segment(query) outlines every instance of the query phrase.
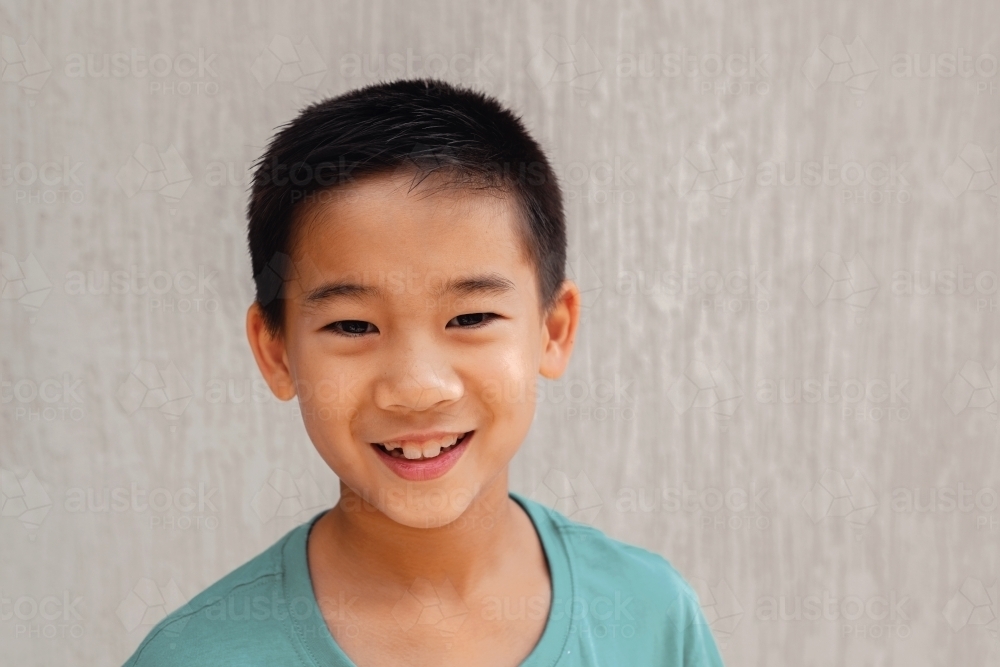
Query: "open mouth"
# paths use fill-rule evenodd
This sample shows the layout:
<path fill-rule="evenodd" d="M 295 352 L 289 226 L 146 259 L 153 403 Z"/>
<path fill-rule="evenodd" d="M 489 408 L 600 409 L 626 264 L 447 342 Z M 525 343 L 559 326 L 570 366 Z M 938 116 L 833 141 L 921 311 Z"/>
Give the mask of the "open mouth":
<path fill-rule="evenodd" d="M 424 443 L 412 443 L 408 442 L 398 443 L 371 443 L 385 454 L 391 457 L 416 462 L 435 459 L 459 446 L 474 432 L 470 431 L 447 439 Z"/>

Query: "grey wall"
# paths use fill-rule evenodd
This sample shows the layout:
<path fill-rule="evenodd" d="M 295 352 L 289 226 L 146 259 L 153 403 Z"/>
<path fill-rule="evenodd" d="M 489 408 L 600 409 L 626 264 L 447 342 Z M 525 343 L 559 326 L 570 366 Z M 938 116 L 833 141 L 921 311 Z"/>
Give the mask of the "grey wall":
<path fill-rule="evenodd" d="M 517 109 L 550 152 L 567 189 L 573 273 L 586 298 L 578 349 L 564 381 L 548 384 L 532 430 L 512 466 L 512 486 L 614 536 L 662 554 L 695 584 L 729 665 L 982 665 L 998 660 L 998 540 L 1000 533 L 997 406 L 1000 316 L 997 179 L 1000 132 L 1000 4 L 988 2 L 541 3 L 484 2 L 2 3 L 0 302 L 0 501 L 0 650 L 5 665 L 117 664 L 130 654 L 154 621 L 336 499 L 337 481 L 313 450 L 295 410 L 253 387 L 260 379 L 242 332 L 252 287 L 244 239 L 246 169 L 274 130 L 308 102 L 387 76 L 434 74 L 486 90 Z M 104 293 L 93 281 L 117 270 L 129 277 Z M 826 612 L 787 618 L 812 595 Z M 100 510 L 103 496 L 127 499 Z"/>

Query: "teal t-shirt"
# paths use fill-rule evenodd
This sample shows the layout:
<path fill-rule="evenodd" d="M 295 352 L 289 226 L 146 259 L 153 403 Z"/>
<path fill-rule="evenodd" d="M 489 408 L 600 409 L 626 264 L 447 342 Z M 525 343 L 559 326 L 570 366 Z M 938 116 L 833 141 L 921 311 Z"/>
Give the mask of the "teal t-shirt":
<path fill-rule="evenodd" d="M 542 636 L 522 666 L 590 667 L 599 665 L 716 667 L 723 663 L 693 590 L 663 557 L 610 538 L 597 529 L 572 521 L 561 514 L 512 491 L 509 496 L 524 508 L 537 531 L 549 565 L 552 587 L 551 606 Z M 309 530 L 322 513 L 307 523 L 292 530 L 274 545 L 208 588 L 155 626 L 124 667 L 218 667 L 229 665 L 272 667 L 355 667 L 335 641 L 317 605 L 308 569 L 306 547 Z"/>

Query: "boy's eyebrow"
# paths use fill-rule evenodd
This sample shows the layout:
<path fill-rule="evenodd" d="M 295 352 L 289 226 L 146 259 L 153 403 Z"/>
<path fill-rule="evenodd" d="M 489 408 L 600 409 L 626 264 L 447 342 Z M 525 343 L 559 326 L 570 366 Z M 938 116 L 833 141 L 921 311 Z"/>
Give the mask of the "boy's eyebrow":
<path fill-rule="evenodd" d="M 465 296 L 476 294 L 491 294 L 499 296 L 516 290 L 516 286 L 512 281 L 498 273 L 490 273 L 456 279 L 447 282 L 441 292 L 450 292 Z M 339 298 L 348 298 L 358 300 L 369 298 L 381 298 L 384 293 L 380 287 L 360 284 L 345 281 L 324 284 L 306 293 L 305 300 L 307 304 L 313 305 Z"/>
<path fill-rule="evenodd" d="M 453 292 L 463 295 L 469 295 L 478 293 L 493 294 L 498 296 L 515 291 L 516 287 L 512 281 L 498 273 L 489 273 L 451 281 L 445 287 L 445 292 Z"/>
<path fill-rule="evenodd" d="M 378 287 L 368 286 L 347 282 L 327 283 L 312 290 L 304 296 L 306 304 L 317 304 L 342 297 L 359 300 L 368 297 L 378 298 L 382 292 Z"/>

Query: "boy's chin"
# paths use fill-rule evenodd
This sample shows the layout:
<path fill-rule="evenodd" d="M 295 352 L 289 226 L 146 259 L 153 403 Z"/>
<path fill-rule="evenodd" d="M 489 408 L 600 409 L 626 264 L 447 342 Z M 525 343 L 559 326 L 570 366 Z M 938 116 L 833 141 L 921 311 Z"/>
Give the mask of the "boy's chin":
<path fill-rule="evenodd" d="M 452 488 L 417 489 L 412 487 L 398 490 L 393 490 L 381 495 L 376 507 L 391 520 L 402 525 L 414 528 L 427 529 L 443 527 L 460 519 L 478 494 L 478 490 L 460 486 Z"/>
<path fill-rule="evenodd" d="M 426 511 L 416 512 L 394 511 L 396 512 L 386 513 L 388 517 L 397 523 L 408 527 L 422 529 L 428 529 L 439 528 L 450 524 L 461 518 L 461 513 L 448 512 L 446 513 L 429 513 Z"/>

